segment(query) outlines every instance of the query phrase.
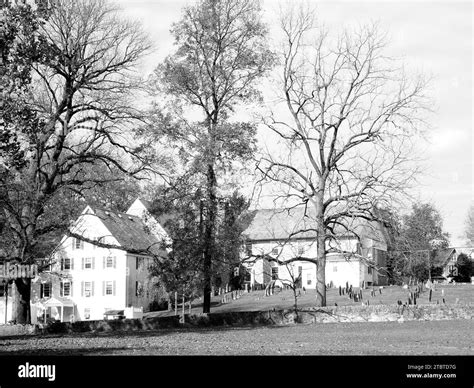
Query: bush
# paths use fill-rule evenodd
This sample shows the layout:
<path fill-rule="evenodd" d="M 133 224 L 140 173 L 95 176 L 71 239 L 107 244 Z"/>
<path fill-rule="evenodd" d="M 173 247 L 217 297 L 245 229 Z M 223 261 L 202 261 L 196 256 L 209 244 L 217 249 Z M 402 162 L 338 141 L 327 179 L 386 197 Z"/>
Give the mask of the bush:
<path fill-rule="evenodd" d="M 470 257 L 463 253 L 458 256 L 456 265 L 457 271 L 457 276 L 454 276 L 454 280 L 457 282 L 470 282 L 471 278 L 474 274 L 474 266 L 473 261 Z"/>
<path fill-rule="evenodd" d="M 168 308 L 168 302 L 167 300 L 159 299 L 161 300 L 156 300 L 152 301 L 149 305 L 149 311 L 160 311 L 167 310 Z"/>

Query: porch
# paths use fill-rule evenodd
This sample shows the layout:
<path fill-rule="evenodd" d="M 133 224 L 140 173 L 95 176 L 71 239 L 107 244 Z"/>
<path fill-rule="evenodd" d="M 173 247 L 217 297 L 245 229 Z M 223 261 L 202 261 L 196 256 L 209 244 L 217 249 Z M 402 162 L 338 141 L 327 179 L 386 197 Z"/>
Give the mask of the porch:
<path fill-rule="evenodd" d="M 76 312 L 76 306 L 72 300 L 60 297 L 57 298 L 53 297 L 45 300 L 41 300 L 31 305 L 31 323 L 47 323 L 53 321 L 68 322 L 72 322 L 75 320 Z"/>

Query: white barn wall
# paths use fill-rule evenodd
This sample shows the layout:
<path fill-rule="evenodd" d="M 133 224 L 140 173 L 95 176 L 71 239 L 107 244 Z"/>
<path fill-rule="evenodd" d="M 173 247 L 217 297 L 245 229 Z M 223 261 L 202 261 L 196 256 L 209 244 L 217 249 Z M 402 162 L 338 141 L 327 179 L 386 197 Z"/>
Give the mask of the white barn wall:
<path fill-rule="evenodd" d="M 329 257 L 326 263 L 325 273 L 326 275 L 326 283 L 333 283 L 334 287 L 346 286 L 346 282 L 354 287 L 359 287 L 362 279 L 361 274 L 365 266 L 361 265 L 360 260 L 351 260 L 347 261 L 339 256 L 337 257 Z"/>
<path fill-rule="evenodd" d="M 300 261 L 296 261 L 286 265 L 279 265 L 275 262 L 266 265 L 264 260 L 259 259 L 255 261 L 251 271 L 251 284 L 257 283 L 264 284 L 268 282 L 271 278 L 271 266 L 279 266 L 278 274 L 278 278 L 283 281 L 292 281 L 292 277 L 290 273 L 293 272 L 295 279 L 298 275 L 298 267 L 302 266 L 302 286 L 309 288 L 315 288 L 316 280 L 316 265 L 308 262 Z M 305 241 L 305 239 L 298 242 L 274 242 L 270 241 L 260 242 L 254 242 L 252 245 L 252 255 L 269 255 L 281 261 L 285 261 L 298 255 L 299 247 L 304 249 L 300 256 L 316 257 L 317 249 L 314 240 Z M 278 248 L 279 254 L 272 254 L 272 249 Z M 264 273 L 268 274 L 265 277 Z"/>
<path fill-rule="evenodd" d="M 356 258 L 348 260 L 336 254 L 328 254 L 327 257 L 325 273 L 327 284 L 333 283 L 333 287 L 345 286 L 346 282 L 354 287 L 359 287 L 363 281 L 368 282 L 375 282 L 374 274 L 369 274 L 367 265 Z M 316 258 L 317 254 L 317 243 L 313 240 L 294 240 L 286 243 L 274 241 L 261 241 L 252 243 L 252 255 L 270 255 L 284 261 L 299 255 L 299 248 L 305 249 L 300 255 L 304 257 Z M 273 262 L 271 266 L 279 265 L 279 280 L 292 282 L 290 272 L 291 270 L 297 278 L 298 272 L 298 267 L 302 267 L 302 287 L 309 289 L 316 289 L 316 265 L 305 261 L 295 261 L 288 265 L 280 265 Z M 260 283 L 266 283 L 270 280 L 270 276 L 267 276 L 268 281 L 264 281 L 264 272 L 271 274 L 270 267 L 265 268 L 265 261 L 261 259 L 257 259 L 253 265 L 251 271 L 251 284 Z M 350 252 L 356 252 L 358 244 L 358 239 L 341 239 L 338 243 L 338 248 Z M 364 246 L 384 248 L 381 244 L 365 238 L 362 242 Z M 280 252 L 278 255 L 270 254 L 274 248 L 279 248 Z"/>

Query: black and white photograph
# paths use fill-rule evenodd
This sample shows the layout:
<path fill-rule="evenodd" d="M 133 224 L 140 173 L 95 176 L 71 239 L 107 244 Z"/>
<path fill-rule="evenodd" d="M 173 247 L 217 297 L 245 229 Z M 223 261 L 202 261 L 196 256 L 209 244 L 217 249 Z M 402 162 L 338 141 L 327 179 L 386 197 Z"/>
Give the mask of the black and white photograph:
<path fill-rule="evenodd" d="M 405 0 L 0 0 L 0 387 L 33 386 L 97 386 L 145 383 L 162 384 L 237 384 L 271 386 L 275 384 L 413 386 L 474 386 L 474 276 L 473 1 Z"/>

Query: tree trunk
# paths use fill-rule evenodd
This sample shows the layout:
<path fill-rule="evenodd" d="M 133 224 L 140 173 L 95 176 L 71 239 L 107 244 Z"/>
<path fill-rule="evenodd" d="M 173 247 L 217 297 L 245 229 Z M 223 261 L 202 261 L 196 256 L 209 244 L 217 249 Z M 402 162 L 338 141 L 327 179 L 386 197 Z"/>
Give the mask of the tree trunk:
<path fill-rule="evenodd" d="M 12 320 L 18 324 L 27 324 L 31 323 L 30 311 L 31 291 L 31 279 L 27 278 L 17 278 L 13 280 L 14 287 L 12 287 Z M 19 241 L 14 250 L 13 258 L 21 264 L 33 264 L 35 261 L 31 259 L 25 261 L 25 257 L 28 257 L 32 250 L 30 244 L 34 239 L 36 227 L 36 220 L 40 213 L 39 209 L 32 206 L 30 202 L 22 206 L 21 211 L 21 218 L 26 221 L 26 225 L 22 231 L 26 238 Z M 30 167 L 28 174 L 33 174 Z M 35 203 L 40 203 L 35 197 Z M 13 217 L 10 213 L 8 216 Z M 15 220 L 10 223 L 14 224 Z"/>
<path fill-rule="evenodd" d="M 320 194 L 316 200 L 317 227 L 317 263 L 316 286 L 316 307 L 322 307 L 326 306 L 326 287 L 325 276 L 326 254 L 325 239 L 326 241 L 326 233 L 324 223 L 324 217 L 323 196 L 324 195 Z M 320 193 L 325 193 L 324 192 L 324 189 L 320 189 Z"/>
<path fill-rule="evenodd" d="M 324 234 L 321 236 L 318 231 L 317 244 L 317 249 L 318 255 L 317 259 L 316 290 L 316 307 L 322 307 L 326 306 L 326 294 L 325 271 L 326 260 L 325 245 L 325 238 Z"/>
<path fill-rule="evenodd" d="M 217 207 L 215 190 L 216 188 L 216 180 L 213 161 L 208 164 L 207 179 L 207 204 L 204 237 L 204 261 L 203 266 L 204 284 L 203 313 L 209 313 L 211 304 L 211 283 L 212 265 L 214 253 L 214 233 Z"/>
<path fill-rule="evenodd" d="M 297 300 L 298 296 L 297 293 L 297 289 L 298 288 L 294 287 L 292 289 L 294 296 L 294 309 L 296 314 L 298 314 L 297 309 L 298 309 Z"/>
<path fill-rule="evenodd" d="M 14 294 L 13 303 L 13 310 L 12 308 L 13 315 L 12 319 L 18 324 L 27 324 L 31 323 L 30 308 L 31 286 L 31 279 L 18 278 L 20 279 L 15 279 L 14 283 L 16 287 Z"/>
<path fill-rule="evenodd" d="M 204 254 L 204 263 L 203 270 L 204 274 L 203 305 L 203 313 L 210 313 L 211 297 L 211 276 L 210 271 L 211 273 L 212 264 L 211 266 L 212 261 L 209 250 L 210 249 L 206 248 Z"/>

